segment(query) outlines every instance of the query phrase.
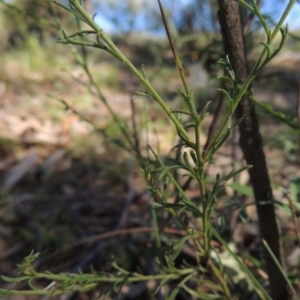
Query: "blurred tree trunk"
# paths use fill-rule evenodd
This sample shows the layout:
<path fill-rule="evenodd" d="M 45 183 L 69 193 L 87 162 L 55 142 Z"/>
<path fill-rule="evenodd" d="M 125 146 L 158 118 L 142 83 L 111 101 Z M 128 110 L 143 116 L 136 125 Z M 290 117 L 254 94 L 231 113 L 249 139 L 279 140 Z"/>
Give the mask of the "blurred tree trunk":
<path fill-rule="evenodd" d="M 244 118 L 239 127 L 240 133 L 240 144 L 247 164 L 254 165 L 249 171 L 251 183 L 254 191 L 255 198 L 259 220 L 259 226 L 261 238 L 265 240 L 272 250 L 279 262 L 281 261 L 279 229 L 277 225 L 273 202 L 272 191 L 269 178 L 265 155 L 263 148 L 262 139 L 259 130 L 259 126 L 255 110 L 248 97 L 244 96 L 239 105 L 236 112 L 237 118 Z M 219 18 L 225 51 L 229 58 L 235 72 L 242 70 L 239 74 L 239 82 L 243 83 L 247 77 L 247 63 L 244 45 L 244 39 L 238 4 L 231 0 L 218 0 L 219 4 Z M 288 299 L 288 294 L 285 280 L 283 276 L 265 247 L 263 245 L 263 252 L 270 283 L 272 300 L 281 300 Z M 269 201 L 269 204 L 263 204 L 264 201 Z"/>

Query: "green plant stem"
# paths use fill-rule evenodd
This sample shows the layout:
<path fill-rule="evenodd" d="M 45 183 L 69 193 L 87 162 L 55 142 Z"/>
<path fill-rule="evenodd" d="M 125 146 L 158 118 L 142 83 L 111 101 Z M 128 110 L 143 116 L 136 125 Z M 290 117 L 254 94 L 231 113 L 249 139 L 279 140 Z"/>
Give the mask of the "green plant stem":
<path fill-rule="evenodd" d="M 203 207 L 202 225 L 204 234 L 203 239 L 203 246 L 205 255 L 205 259 L 208 257 L 209 253 L 209 242 L 208 225 L 209 222 L 208 217 L 208 212 L 209 210 L 207 204 L 205 200 L 203 200 L 202 209 Z"/>
<path fill-rule="evenodd" d="M 85 60 L 82 64 L 78 61 L 84 70 L 87 75 L 92 86 L 94 86 L 96 90 L 97 95 L 100 99 L 109 112 L 110 115 L 112 116 L 113 120 L 120 129 L 128 144 L 130 149 L 134 149 L 133 143 L 130 137 L 128 132 L 120 119 L 113 110 L 109 104 L 107 100 L 102 93 L 91 72 Z M 89 90 L 91 91 L 90 87 Z"/>
<path fill-rule="evenodd" d="M 196 127 L 195 127 L 194 133 L 195 137 L 195 145 L 194 149 L 196 154 L 197 160 L 197 165 L 198 171 L 201 171 L 203 168 L 203 162 L 201 154 L 200 133 L 200 126 Z"/>
<path fill-rule="evenodd" d="M 202 218 L 203 236 L 203 245 L 204 251 L 206 258 L 207 258 L 209 254 L 210 244 L 210 235 L 208 227 L 209 221 L 209 217 L 210 208 L 206 200 L 206 196 L 205 193 L 201 200 L 202 202 Z M 202 180 L 199 184 L 201 188 L 201 185 L 205 185 L 204 184 Z"/>
<path fill-rule="evenodd" d="M 220 272 L 220 270 L 216 267 L 211 259 L 208 259 L 208 265 L 210 269 L 219 283 L 222 288 L 223 291 L 227 300 L 231 300 L 232 298 L 231 294 L 226 281 Z"/>
<path fill-rule="evenodd" d="M 111 53 L 127 67 L 140 81 L 146 88 L 150 93 L 154 99 L 161 107 L 165 112 L 170 120 L 173 122 L 177 129 L 185 139 L 186 143 L 190 145 L 195 145 L 191 140 L 189 135 L 180 122 L 175 116 L 172 112 L 167 106 L 164 101 L 149 82 L 148 79 L 143 76 L 127 58 L 109 38 L 105 34 L 98 26 L 94 21 L 81 6 L 79 0 L 69 0 L 71 4 L 75 7 L 82 17 L 85 19 L 86 23 L 94 29 L 97 35 L 101 37 L 112 51 Z"/>
<path fill-rule="evenodd" d="M 194 150 L 196 154 L 197 160 L 197 172 L 198 176 L 197 180 L 200 192 L 201 201 L 202 205 L 202 219 L 203 241 L 203 247 L 204 251 L 205 259 L 207 258 L 209 254 L 210 236 L 207 225 L 208 225 L 209 220 L 209 209 L 206 202 L 206 188 L 204 179 L 203 162 L 203 161 L 200 150 L 201 145 L 200 144 L 200 126 L 199 126 L 194 129 L 195 138 L 195 145 Z"/>
<path fill-rule="evenodd" d="M 226 129 L 240 101 L 247 91 L 251 83 L 257 75 L 259 73 L 262 62 L 264 60 L 267 50 L 265 46 L 261 53 L 259 58 L 256 62 L 245 81 L 240 87 L 240 89 L 238 93 L 233 101 L 233 108 L 231 112 L 228 112 L 225 118 L 221 124 L 217 134 L 213 139 L 210 145 L 213 145 L 217 141 L 218 141 Z M 286 18 L 290 12 L 293 6 L 296 2 L 296 0 L 290 0 L 280 20 L 271 34 L 268 43 L 269 46 L 274 39 L 278 32 L 282 26 Z M 210 158 L 210 154 L 212 149 L 211 150 L 209 145 L 204 157 L 204 161 Z M 237 2 L 241 3 L 240 1 Z"/>
<path fill-rule="evenodd" d="M 0 289 L 0 296 L 5 295 L 5 296 L 14 295 L 46 295 L 51 296 L 63 294 L 74 290 L 76 286 L 78 290 L 85 291 L 93 290 L 96 284 L 103 282 L 108 283 L 122 284 L 124 281 L 124 276 L 126 276 L 126 283 L 144 282 L 148 282 L 152 280 L 164 280 L 164 282 L 180 279 L 181 277 L 189 275 L 196 275 L 197 271 L 192 268 L 180 270 L 176 269 L 176 273 L 167 274 L 149 275 L 141 275 L 137 273 L 131 273 L 124 270 L 120 268 L 116 268 L 119 270 L 120 274 L 119 276 L 109 275 L 111 276 L 104 276 L 100 274 L 59 274 L 43 273 L 35 272 L 30 276 L 24 276 L 16 279 L 16 282 L 30 281 L 33 279 L 45 279 L 50 280 L 55 282 L 57 290 L 55 290 L 55 284 L 53 291 L 44 289 L 37 289 L 26 291 L 10 290 L 6 290 Z M 69 288 L 67 286 L 63 288 L 60 288 L 60 283 L 68 282 Z"/>
<path fill-rule="evenodd" d="M 271 35 L 271 41 L 270 39 L 271 43 L 275 37 L 282 26 L 284 22 L 289 14 L 293 6 L 296 2 L 298 0 L 290 0 L 285 10 L 276 26 Z"/>
<path fill-rule="evenodd" d="M 209 240 L 208 226 L 207 228 L 208 222 L 208 209 L 206 201 L 206 188 L 204 180 L 204 175 L 202 159 L 200 151 L 200 128 L 198 127 L 199 128 L 195 128 L 195 140 L 196 142 L 195 149 L 197 160 L 198 165 L 197 168 L 198 168 L 197 172 L 198 176 L 197 181 L 199 187 L 200 193 L 200 199 L 202 206 L 202 220 L 203 240 L 203 246 L 205 258 L 207 258 L 209 254 L 209 244 L 210 238 Z"/>
<path fill-rule="evenodd" d="M 260 12 L 260 11 L 257 5 L 256 0 L 251 0 L 252 5 L 253 7 L 253 11 L 255 15 L 259 18 L 259 20 L 261 23 L 264 29 L 266 34 L 268 34 L 268 29 L 267 24 L 264 18 Z"/>
<path fill-rule="evenodd" d="M 202 200 L 205 199 L 206 191 L 204 179 L 203 166 L 204 168 L 203 160 L 201 154 L 200 133 L 200 126 L 199 126 L 194 129 L 195 140 L 195 145 L 193 148 L 196 154 L 197 162 L 197 169 L 198 179 L 199 177 L 198 183 Z"/>

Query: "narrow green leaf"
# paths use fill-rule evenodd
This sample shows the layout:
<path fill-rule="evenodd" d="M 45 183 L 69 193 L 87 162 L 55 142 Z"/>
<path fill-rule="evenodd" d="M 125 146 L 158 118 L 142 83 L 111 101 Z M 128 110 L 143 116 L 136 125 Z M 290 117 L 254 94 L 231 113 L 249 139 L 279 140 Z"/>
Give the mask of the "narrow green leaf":
<path fill-rule="evenodd" d="M 189 170 L 191 170 L 192 174 L 193 172 L 193 168 L 191 167 L 188 155 L 189 154 L 185 151 L 183 154 L 183 158 L 185 163 Z"/>
<path fill-rule="evenodd" d="M 243 118 L 239 118 L 230 128 L 231 132 L 232 131 L 242 122 L 244 118 L 242 117 Z"/>
<path fill-rule="evenodd" d="M 198 123 L 194 122 L 187 122 L 189 123 L 185 123 L 184 126 L 185 129 L 191 128 L 195 128 L 198 127 Z"/>
<path fill-rule="evenodd" d="M 271 249 L 267 243 L 263 238 L 262 241 L 270 255 L 271 255 L 274 261 L 282 274 L 290 288 L 294 296 L 294 299 L 299 300 L 300 298 L 298 294 L 295 290 L 285 271 L 284 270 L 276 257 Z"/>
<path fill-rule="evenodd" d="M 239 211 L 239 216 L 243 223 L 248 223 L 249 221 L 249 217 L 245 209 L 245 207 L 242 207 Z"/>
<path fill-rule="evenodd" d="M 178 160 L 171 157 L 167 157 L 165 161 L 167 161 L 165 162 L 169 164 L 166 166 L 176 166 L 180 168 L 186 168 L 186 165 L 181 162 Z"/>
<path fill-rule="evenodd" d="M 209 106 L 212 102 L 213 101 L 208 101 L 203 108 L 199 114 L 199 123 L 201 123 L 207 115 L 208 115 L 207 110 Z"/>
<path fill-rule="evenodd" d="M 157 168 L 153 170 L 150 171 L 151 175 L 155 175 L 160 173 L 167 167 L 161 167 Z"/>
<path fill-rule="evenodd" d="M 220 174 L 218 173 L 217 173 L 215 182 L 213 187 L 212 192 L 211 194 L 216 195 L 217 192 L 219 187 L 220 178 Z"/>
<path fill-rule="evenodd" d="M 175 242 L 178 243 L 172 247 L 174 251 L 171 256 L 172 261 L 173 261 L 177 258 L 181 251 L 184 244 L 190 237 L 189 235 L 186 236 Z"/>
<path fill-rule="evenodd" d="M 260 284 L 256 278 L 246 266 L 239 258 L 230 248 L 228 245 L 213 227 L 213 226 L 209 224 L 210 229 L 213 234 L 217 239 L 229 252 L 233 257 L 238 264 L 240 268 L 244 271 L 248 278 L 251 283 L 252 283 L 253 287 L 261 299 L 263 299 L 272 300 L 272 299 L 261 284 Z"/>
<path fill-rule="evenodd" d="M 187 115 L 192 116 L 190 112 L 182 110 L 173 110 L 170 112 L 175 113 L 183 114 Z"/>
<path fill-rule="evenodd" d="M 269 59 L 271 50 L 269 45 L 266 43 L 262 42 L 259 44 L 262 44 L 265 48 L 267 52 L 267 59 Z"/>
<path fill-rule="evenodd" d="M 249 197 L 253 197 L 254 195 L 253 190 L 251 186 L 242 185 L 237 183 L 233 183 L 229 185 L 233 190 L 242 195 L 249 196 Z"/>
<path fill-rule="evenodd" d="M 137 95 L 144 96 L 151 99 L 154 99 L 152 95 L 147 93 L 141 92 L 135 92 Z"/>
<path fill-rule="evenodd" d="M 192 159 L 195 165 L 198 165 L 198 160 L 194 150 L 190 150 L 190 152 L 189 152 Z"/>
<path fill-rule="evenodd" d="M 224 231 L 226 223 L 225 220 L 224 216 L 221 216 L 219 217 L 217 222 L 219 227 L 219 231 L 222 232 Z"/>
<path fill-rule="evenodd" d="M 222 203 L 224 206 L 233 207 L 236 205 L 236 202 L 231 199 L 228 199 L 222 202 Z"/>
<path fill-rule="evenodd" d="M 218 91 L 226 96 L 226 97 L 229 101 L 231 104 L 233 101 L 233 100 L 230 95 L 226 90 L 219 88 Z"/>
<path fill-rule="evenodd" d="M 20 283 L 20 282 L 29 280 L 32 277 L 30 276 L 22 276 L 15 278 L 8 277 L 3 275 L 1 275 L 1 277 L 4 281 L 14 283 Z"/>
<path fill-rule="evenodd" d="M 264 111 L 272 116 L 277 119 L 278 119 L 293 129 L 298 133 L 300 133 L 300 127 L 297 123 L 292 120 L 288 119 L 282 112 L 275 111 L 270 104 L 264 104 L 252 97 L 250 97 L 251 101 L 256 105 L 263 109 Z"/>
<path fill-rule="evenodd" d="M 237 166 L 235 162 L 233 165 L 233 170 L 226 176 L 225 176 L 224 180 L 227 181 L 229 180 L 238 174 L 242 172 L 251 168 L 252 167 L 251 165 L 247 165 L 243 167 L 239 168 L 241 169 L 236 170 L 236 166 Z"/>
<path fill-rule="evenodd" d="M 228 82 L 232 84 L 233 82 L 234 81 L 230 78 L 226 76 L 220 76 L 219 75 L 218 80 Z"/>
<path fill-rule="evenodd" d="M 155 209 L 159 208 L 163 208 L 166 206 L 164 204 L 156 203 L 158 202 L 153 202 L 152 204 L 152 208 Z"/>
<path fill-rule="evenodd" d="M 178 283 L 177 284 L 174 290 L 168 298 L 168 300 L 175 300 L 178 293 L 179 293 L 180 289 L 194 274 L 192 273 L 190 274 L 189 274 Z"/>

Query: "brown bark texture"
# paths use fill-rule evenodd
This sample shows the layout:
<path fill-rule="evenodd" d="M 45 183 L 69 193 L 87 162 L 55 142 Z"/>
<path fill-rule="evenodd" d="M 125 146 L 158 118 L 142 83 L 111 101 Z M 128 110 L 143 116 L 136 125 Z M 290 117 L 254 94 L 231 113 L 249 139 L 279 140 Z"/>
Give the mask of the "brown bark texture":
<path fill-rule="evenodd" d="M 239 126 L 240 136 L 240 144 L 246 163 L 253 166 L 249 171 L 251 183 L 254 191 L 255 198 L 259 220 L 260 235 L 268 244 L 280 263 L 281 261 L 280 240 L 279 229 L 276 221 L 272 192 L 262 140 L 259 130 L 259 126 L 254 106 L 250 102 L 249 97 L 244 96 L 237 108 L 236 113 L 237 118 L 244 118 Z M 238 4 L 231 0 L 218 0 L 219 4 L 219 18 L 225 51 L 229 58 L 235 72 L 241 70 L 239 74 L 239 83 L 243 83 L 247 77 L 247 62 L 244 45 L 244 39 Z M 262 246 L 267 271 L 269 278 L 272 299 L 277 300 L 288 299 L 288 295 L 286 283 L 283 276 L 265 247 Z M 261 204 L 265 201 L 271 202 L 267 204 Z"/>

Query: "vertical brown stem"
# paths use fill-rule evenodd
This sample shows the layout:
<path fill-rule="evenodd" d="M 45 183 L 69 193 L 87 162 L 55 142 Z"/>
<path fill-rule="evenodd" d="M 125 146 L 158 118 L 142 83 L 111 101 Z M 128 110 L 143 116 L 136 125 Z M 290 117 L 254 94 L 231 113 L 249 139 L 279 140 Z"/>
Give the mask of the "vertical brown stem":
<path fill-rule="evenodd" d="M 266 240 L 279 262 L 281 261 L 279 229 L 277 225 L 275 213 L 274 209 L 272 193 L 265 155 L 263 148 L 262 139 L 259 130 L 259 126 L 255 110 L 248 97 L 244 96 L 237 108 L 236 114 L 238 118 L 244 117 L 243 122 L 239 125 L 240 135 L 240 144 L 247 164 L 254 165 L 249 171 L 251 183 L 254 191 L 255 198 L 259 220 L 259 225 L 261 238 Z M 225 51 L 228 55 L 235 72 L 242 70 L 239 74 L 239 82 L 243 83 L 247 77 L 247 62 L 245 52 L 242 27 L 238 4 L 231 0 L 218 0 L 219 4 L 219 18 Z M 283 276 L 265 247 L 263 247 L 263 252 L 266 265 L 266 269 L 269 277 L 272 299 L 277 300 L 288 299 L 287 287 Z M 263 204 L 266 200 L 268 204 Z"/>

